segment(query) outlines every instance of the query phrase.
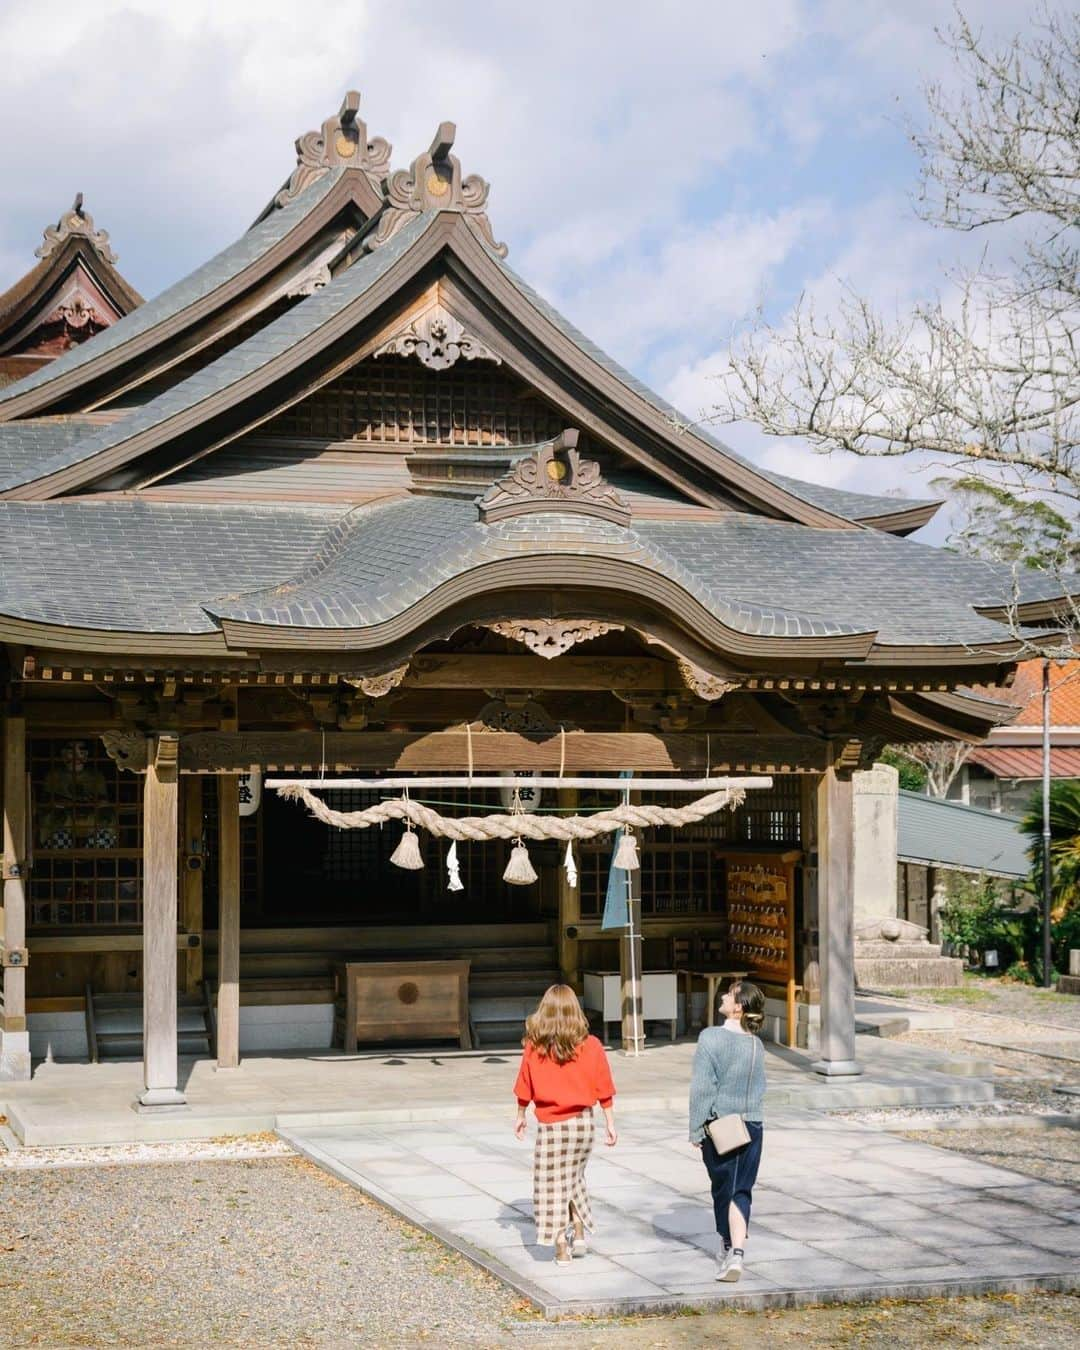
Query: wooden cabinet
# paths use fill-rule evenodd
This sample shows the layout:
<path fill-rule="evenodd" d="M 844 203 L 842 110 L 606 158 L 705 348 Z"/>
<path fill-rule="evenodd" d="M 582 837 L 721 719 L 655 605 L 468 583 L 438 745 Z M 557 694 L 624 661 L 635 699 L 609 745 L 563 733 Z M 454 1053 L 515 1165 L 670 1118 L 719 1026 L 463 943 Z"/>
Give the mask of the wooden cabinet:
<path fill-rule="evenodd" d="M 335 965 L 335 1038 L 348 1051 L 356 1051 L 359 1042 L 455 1039 L 463 1049 L 472 1049 L 468 997 L 470 963 L 467 959 L 440 961 L 352 962 Z"/>

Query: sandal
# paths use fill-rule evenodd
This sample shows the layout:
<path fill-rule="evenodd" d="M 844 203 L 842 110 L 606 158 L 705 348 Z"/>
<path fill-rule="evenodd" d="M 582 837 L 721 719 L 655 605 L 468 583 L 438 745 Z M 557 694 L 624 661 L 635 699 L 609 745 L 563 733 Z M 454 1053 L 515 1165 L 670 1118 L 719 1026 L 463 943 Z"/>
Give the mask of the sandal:
<path fill-rule="evenodd" d="M 568 1266 L 572 1264 L 572 1243 L 568 1243 L 565 1237 L 557 1237 L 555 1247 L 555 1255 L 554 1259 L 556 1264 L 562 1266 Z"/>
<path fill-rule="evenodd" d="M 570 1252 L 572 1258 L 580 1258 L 585 1256 L 588 1251 L 587 1239 L 584 1230 L 580 1236 L 573 1230 L 569 1237 Z"/>

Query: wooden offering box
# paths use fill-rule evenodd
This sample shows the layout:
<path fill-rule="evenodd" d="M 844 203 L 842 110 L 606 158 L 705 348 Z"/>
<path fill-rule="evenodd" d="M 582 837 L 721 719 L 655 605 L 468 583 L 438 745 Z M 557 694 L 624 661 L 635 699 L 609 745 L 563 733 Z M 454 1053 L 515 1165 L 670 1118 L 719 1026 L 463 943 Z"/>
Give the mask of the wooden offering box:
<path fill-rule="evenodd" d="M 335 1042 L 340 1038 L 346 1051 L 355 1051 L 359 1042 L 406 1040 L 457 1039 L 462 1049 L 471 1049 L 468 996 L 470 964 L 469 960 L 342 963 L 335 966 Z"/>
<path fill-rule="evenodd" d="M 727 859 L 728 955 L 749 970 L 751 979 L 782 985 L 785 989 L 789 1045 L 795 1045 L 795 994 L 794 867 L 799 855 L 796 851 L 781 854 L 741 855 Z"/>

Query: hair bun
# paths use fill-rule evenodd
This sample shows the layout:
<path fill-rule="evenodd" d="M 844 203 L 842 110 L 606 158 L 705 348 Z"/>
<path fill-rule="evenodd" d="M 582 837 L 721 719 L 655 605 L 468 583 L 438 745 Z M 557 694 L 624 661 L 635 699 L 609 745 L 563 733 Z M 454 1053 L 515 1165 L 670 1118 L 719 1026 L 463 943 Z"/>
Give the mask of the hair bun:
<path fill-rule="evenodd" d="M 764 1015 L 760 1013 L 752 1013 L 744 1012 L 742 1016 L 742 1023 L 745 1029 L 750 1032 L 755 1033 L 760 1031 L 764 1022 Z"/>

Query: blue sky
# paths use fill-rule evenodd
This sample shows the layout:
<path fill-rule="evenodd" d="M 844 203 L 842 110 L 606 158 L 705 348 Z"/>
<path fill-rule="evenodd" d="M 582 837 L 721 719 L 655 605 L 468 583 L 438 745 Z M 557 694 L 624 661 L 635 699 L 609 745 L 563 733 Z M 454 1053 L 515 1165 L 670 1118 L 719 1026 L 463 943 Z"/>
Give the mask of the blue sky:
<path fill-rule="evenodd" d="M 582 328 L 693 418 L 709 406 L 728 337 L 760 305 L 779 319 L 804 289 L 826 308 L 849 283 L 889 310 L 936 293 L 947 265 L 971 253 L 972 241 L 923 226 L 910 207 L 917 166 L 905 136 L 905 119 L 920 119 L 925 81 L 954 79 L 933 27 L 950 22 L 952 6 L 939 0 L 756 0 L 756 4 L 689 0 L 554 0 L 528 7 L 491 0 L 463 0 L 457 5 L 324 0 L 96 0 L 92 6 L 67 0 L 0 0 L 0 51 L 5 53 L 0 112 L 9 134 L 0 153 L 5 191 L 0 217 L 0 289 L 28 270 L 42 230 L 82 191 L 98 225 L 109 230 L 124 273 L 148 297 L 196 266 L 243 231 L 292 168 L 294 139 L 336 109 L 345 88 L 358 87 L 369 131 L 392 141 L 394 166 L 406 166 L 444 118 L 456 121 L 462 166 L 491 180 L 490 216 L 512 264 Z M 719 430 L 734 447 L 782 472 L 859 489 L 925 495 L 926 466 L 814 454 L 796 442 L 767 441 L 750 427 Z M 964 12 L 991 37 L 1028 28 L 1040 10 L 1024 0 L 973 0 Z"/>

